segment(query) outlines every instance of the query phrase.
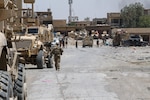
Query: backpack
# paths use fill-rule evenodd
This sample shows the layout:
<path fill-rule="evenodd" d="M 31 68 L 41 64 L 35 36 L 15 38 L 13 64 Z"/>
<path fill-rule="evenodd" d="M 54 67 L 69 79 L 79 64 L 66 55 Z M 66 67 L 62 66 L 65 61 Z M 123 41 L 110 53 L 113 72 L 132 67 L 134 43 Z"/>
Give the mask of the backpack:
<path fill-rule="evenodd" d="M 60 48 L 54 48 L 53 54 L 54 53 L 56 55 L 60 55 L 61 53 Z"/>

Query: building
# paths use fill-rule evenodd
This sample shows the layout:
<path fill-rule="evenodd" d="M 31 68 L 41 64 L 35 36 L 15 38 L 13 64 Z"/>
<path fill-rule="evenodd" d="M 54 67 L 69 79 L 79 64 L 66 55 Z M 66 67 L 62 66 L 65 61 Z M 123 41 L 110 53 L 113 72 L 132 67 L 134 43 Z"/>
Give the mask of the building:
<path fill-rule="evenodd" d="M 144 11 L 144 15 L 150 15 L 150 9 L 145 9 Z"/>
<path fill-rule="evenodd" d="M 64 19 L 54 19 L 53 22 L 54 32 L 59 32 L 64 35 L 67 35 L 68 32 L 75 31 L 76 28 L 73 26 L 68 26 L 66 22 L 68 22 Z"/>
<path fill-rule="evenodd" d="M 66 27 L 66 20 L 64 19 L 57 19 L 59 20 L 53 19 L 53 23 L 52 21 L 53 25 L 53 27 Z"/>
<path fill-rule="evenodd" d="M 91 25 L 91 21 L 75 21 L 77 22 L 72 22 L 71 25 L 73 26 L 80 27 L 85 28 L 83 27 L 90 26 Z"/>
<path fill-rule="evenodd" d="M 122 20 L 120 16 L 120 13 L 107 13 L 107 22 L 110 26 L 115 27 L 121 27 L 122 25 Z"/>
<path fill-rule="evenodd" d="M 37 16 L 38 18 L 39 16 L 40 24 L 42 25 L 43 24 L 48 25 L 49 24 L 53 24 L 53 18 L 52 14 L 51 9 L 49 9 L 45 12 L 36 12 Z"/>
<path fill-rule="evenodd" d="M 94 18 L 92 22 L 92 25 L 102 25 L 107 24 L 107 18 Z"/>
<path fill-rule="evenodd" d="M 120 12 L 116 12 L 112 13 L 107 13 L 107 24 L 108 24 L 113 27 L 122 27 L 123 21 L 121 18 L 121 16 Z M 144 15 L 150 15 L 150 9 L 144 9 Z"/>

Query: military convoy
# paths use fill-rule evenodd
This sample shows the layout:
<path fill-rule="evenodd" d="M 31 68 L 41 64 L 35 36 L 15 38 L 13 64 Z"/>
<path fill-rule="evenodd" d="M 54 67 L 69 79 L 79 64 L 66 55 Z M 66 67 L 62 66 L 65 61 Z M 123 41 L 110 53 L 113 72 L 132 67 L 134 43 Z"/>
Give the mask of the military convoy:
<path fill-rule="evenodd" d="M 20 25 L 24 23 L 18 23 L 21 22 L 21 14 L 17 11 L 21 11 L 19 10 L 22 9 L 20 0 L 0 0 L 0 100 L 26 100 L 27 96 L 26 79 L 25 68 L 25 64 L 37 64 L 38 69 L 39 68 L 43 68 L 43 65 L 46 63 L 47 67 L 51 67 L 50 48 L 50 43 L 53 39 L 53 35 L 49 27 L 44 26 L 40 26 L 35 24 L 33 25 Z M 34 2 L 34 0 L 24 0 L 24 2 L 29 3 Z M 14 30 L 17 26 L 19 30 Z M 17 8 L 19 4 L 20 8 Z M 22 30 L 22 33 L 18 33 L 19 31 L 21 32 Z M 23 28 L 23 26 L 27 26 Z M 35 18 L 30 18 L 33 19 Z"/>

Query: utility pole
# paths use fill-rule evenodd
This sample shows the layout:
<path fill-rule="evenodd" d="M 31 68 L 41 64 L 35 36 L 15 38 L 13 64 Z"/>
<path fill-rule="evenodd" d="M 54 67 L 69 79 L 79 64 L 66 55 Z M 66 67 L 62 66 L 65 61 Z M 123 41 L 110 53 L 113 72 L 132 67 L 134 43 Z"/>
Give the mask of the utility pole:
<path fill-rule="evenodd" d="M 72 6 L 73 0 L 68 0 L 69 6 L 69 15 L 68 20 L 70 24 L 72 21 Z"/>

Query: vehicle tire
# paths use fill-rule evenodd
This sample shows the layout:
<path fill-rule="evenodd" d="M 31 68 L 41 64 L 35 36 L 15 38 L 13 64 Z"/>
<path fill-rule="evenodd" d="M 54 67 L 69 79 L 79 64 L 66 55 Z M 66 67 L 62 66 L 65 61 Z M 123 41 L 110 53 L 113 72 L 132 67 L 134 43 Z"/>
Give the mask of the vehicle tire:
<path fill-rule="evenodd" d="M 43 52 L 44 51 L 40 50 L 36 58 L 37 68 L 39 69 L 43 69 L 44 65 L 44 63 L 43 56 L 44 58 Z"/>
<path fill-rule="evenodd" d="M 53 66 L 52 59 L 50 55 L 48 55 L 48 62 L 46 64 L 47 68 L 53 68 Z"/>
<path fill-rule="evenodd" d="M 16 96 L 18 100 L 26 100 L 27 94 L 26 86 L 26 82 L 25 71 L 24 64 L 19 64 L 18 67 L 18 77 L 15 81 L 14 88 L 14 96 Z"/>
<path fill-rule="evenodd" d="M 11 77 L 9 73 L 5 71 L 0 71 L 0 85 L 1 89 L 0 94 L 0 100 L 10 100 L 8 99 L 13 98 L 13 85 Z"/>

